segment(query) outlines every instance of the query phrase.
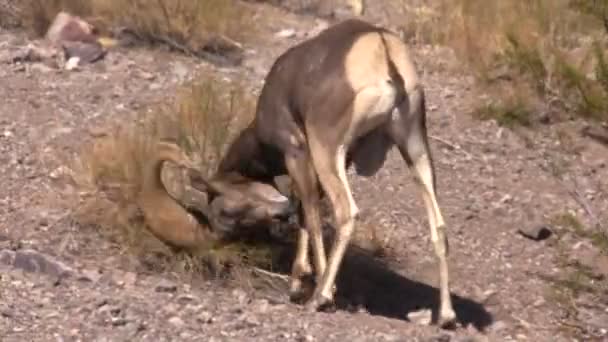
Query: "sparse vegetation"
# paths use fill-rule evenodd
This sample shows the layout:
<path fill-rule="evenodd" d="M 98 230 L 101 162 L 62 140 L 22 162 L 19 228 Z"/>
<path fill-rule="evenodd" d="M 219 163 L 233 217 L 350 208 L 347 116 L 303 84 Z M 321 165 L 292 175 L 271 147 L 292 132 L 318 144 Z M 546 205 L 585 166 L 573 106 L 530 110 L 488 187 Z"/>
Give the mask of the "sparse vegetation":
<path fill-rule="evenodd" d="M 251 13 L 236 0 L 207 0 L 203 1 L 185 0 L 32 0 L 25 0 L 21 6 L 22 24 L 38 36 L 43 35 L 57 13 L 63 10 L 83 17 L 104 34 L 115 28 L 124 28 L 143 41 L 165 43 L 176 49 L 195 54 L 205 51 L 231 49 L 232 40 L 243 41 L 254 31 L 254 25 L 251 25 Z"/>
<path fill-rule="evenodd" d="M 604 299 L 608 293 L 608 287 L 606 287 L 606 275 L 588 264 L 572 257 L 572 245 L 562 242 L 562 238 L 568 234 L 575 236 L 577 241 L 587 241 L 604 253 L 608 252 L 606 248 L 608 241 L 605 237 L 598 239 L 600 232 L 590 231 L 572 212 L 566 212 L 555 215 L 552 219 L 552 225 L 559 228 L 558 233 L 559 239 L 555 242 L 556 262 L 561 271 L 555 276 L 540 275 L 550 285 L 547 296 L 552 302 L 559 304 L 563 311 L 563 316 L 560 322 L 560 330 L 574 338 L 586 340 L 595 335 L 580 319 L 580 305 L 601 307 L 606 304 Z M 587 304 L 578 304 L 582 301 Z"/>
<path fill-rule="evenodd" d="M 527 125 L 535 121 L 534 113 L 548 108 L 551 112 L 566 112 L 568 116 L 575 115 L 598 120 L 608 120 L 608 87 L 605 51 L 608 45 L 608 2 L 601 0 L 588 1 L 566 0 L 502 1 L 459 0 L 455 1 L 442 1 L 417 24 L 416 37 L 423 41 L 442 44 L 452 47 L 460 58 L 476 76 L 481 87 L 500 103 L 490 105 L 481 103 L 482 119 L 492 116 L 502 123 L 518 123 Z M 514 113 L 519 119 L 524 112 L 528 118 L 523 120 L 513 120 Z M 517 99 L 514 106 L 513 96 Z"/>
<path fill-rule="evenodd" d="M 202 250 L 199 255 L 174 254 L 170 249 L 148 232 L 143 216 L 136 204 L 135 199 L 142 186 L 142 163 L 150 157 L 151 148 L 156 141 L 168 139 L 174 141 L 187 152 L 204 173 L 208 175 L 214 171 L 219 157 L 235 132 L 252 118 L 253 110 L 252 99 L 241 85 L 235 83 L 231 85 L 214 79 L 204 79 L 180 88 L 175 102 L 161 106 L 143 114 L 141 120 L 130 125 L 121 125 L 97 138 L 84 148 L 75 164 L 75 183 L 79 186 L 82 202 L 75 216 L 82 225 L 96 227 L 118 244 L 143 258 L 156 256 L 152 264 L 156 269 L 160 265 L 198 272 L 205 270 L 217 270 L 227 265 L 241 262 L 266 267 L 272 267 L 274 253 L 281 251 L 264 243 L 246 244 L 242 241 L 221 245 L 215 250 Z M 185 179 L 166 165 L 163 171 L 163 180 L 172 196 L 180 200 L 187 190 Z M 201 268 L 200 264 L 207 264 L 208 268 Z"/>
<path fill-rule="evenodd" d="M 531 120 L 531 116 L 525 105 L 520 101 L 513 103 L 490 104 L 478 108 L 473 114 L 473 116 L 481 120 L 487 120 L 492 119 L 496 120 L 499 125 L 512 128 L 518 126 L 529 126 L 532 124 Z"/>
<path fill-rule="evenodd" d="M 577 217 L 570 213 L 565 213 L 554 217 L 553 222 L 555 224 L 565 228 L 569 231 L 574 234 L 580 239 L 585 239 L 590 241 L 592 245 L 598 248 L 599 250 L 608 255 L 608 237 L 603 231 L 599 230 L 594 230 L 586 229 L 584 225 L 579 221 Z"/>

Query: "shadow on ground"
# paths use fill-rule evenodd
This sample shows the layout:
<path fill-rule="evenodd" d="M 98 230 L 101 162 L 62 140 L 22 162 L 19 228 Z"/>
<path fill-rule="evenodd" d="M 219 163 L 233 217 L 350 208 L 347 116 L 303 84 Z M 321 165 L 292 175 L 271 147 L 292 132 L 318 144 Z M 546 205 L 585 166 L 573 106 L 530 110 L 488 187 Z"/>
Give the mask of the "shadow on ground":
<path fill-rule="evenodd" d="M 381 260 L 373 256 L 369 252 L 352 245 L 345 256 L 341 270 L 337 280 L 338 291 L 337 296 L 338 309 L 345 309 L 354 306 L 364 307 L 370 314 L 399 319 L 406 319 L 409 312 L 425 309 L 431 309 L 433 313 L 433 321 L 436 322 L 438 312 L 439 296 L 438 289 L 423 283 L 408 279 L 392 270 Z M 481 304 L 469 299 L 452 294 L 452 299 L 459 322 L 465 326 L 472 324 L 477 330 L 482 331 L 493 322 L 493 317 Z"/>

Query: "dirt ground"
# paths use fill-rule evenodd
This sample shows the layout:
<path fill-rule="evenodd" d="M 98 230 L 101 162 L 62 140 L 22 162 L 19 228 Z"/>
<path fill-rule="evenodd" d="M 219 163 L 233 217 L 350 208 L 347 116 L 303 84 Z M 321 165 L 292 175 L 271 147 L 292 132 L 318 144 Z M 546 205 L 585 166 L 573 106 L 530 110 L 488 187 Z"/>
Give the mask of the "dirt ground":
<path fill-rule="evenodd" d="M 350 175 L 362 215 L 383 242 L 386 256 L 382 261 L 362 252 L 350 251 L 338 282 L 339 296 L 346 303 L 333 312 L 308 313 L 285 299 L 285 295 L 221 282 L 188 280 L 177 274 L 155 273 L 91 228 L 77 226 L 70 217 L 69 205 L 76 189 L 67 180 L 67 163 L 84 143 L 107 122 L 136 120 L 136 112 L 169 98 L 176 86 L 200 73 L 215 73 L 230 79 L 236 75 L 247 77 L 253 90 L 258 91 L 264 76 L 276 56 L 324 24 L 322 19 L 256 3 L 261 18 L 274 18 L 262 24 L 266 34 L 249 47 L 243 67 L 221 69 L 206 62 L 158 49 L 129 48 L 112 50 L 104 61 L 69 72 L 34 64 L 16 65 L 5 60 L 29 41 L 22 31 L 0 31 L 0 162 L 0 341 L 446 341 L 608 341 L 608 258 L 589 237 L 595 222 L 605 222 L 608 217 L 608 155 L 605 147 L 578 134 L 583 124 L 575 120 L 516 133 L 491 121 L 480 122 L 468 115 L 480 95 L 473 91 L 473 77 L 454 72 L 458 64 L 450 52 L 434 46 L 412 46 L 427 92 L 428 124 L 437 172 L 440 204 L 448 224 L 452 292 L 460 324 L 455 330 L 444 330 L 411 318 L 411 313 L 435 308 L 438 300 L 436 265 L 420 194 L 397 150 L 392 151 L 384 168 L 370 180 Z M 545 226 L 554 234 L 538 242 L 517 233 Z M 579 230 L 555 220 L 572 212 L 583 225 Z M 371 7 L 365 15 L 376 22 L 383 23 L 385 12 Z M 282 30 L 293 30 L 294 35 L 274 35 Z"/>

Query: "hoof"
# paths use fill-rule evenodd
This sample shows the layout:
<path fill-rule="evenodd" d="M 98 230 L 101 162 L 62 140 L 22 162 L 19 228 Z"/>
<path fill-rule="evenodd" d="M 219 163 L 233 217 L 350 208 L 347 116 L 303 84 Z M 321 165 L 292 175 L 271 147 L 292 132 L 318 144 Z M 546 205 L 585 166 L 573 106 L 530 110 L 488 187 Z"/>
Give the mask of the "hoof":
<path fill-rule="evenodd" d="M 446 329 L 453 329 L 456 327 L 457 319 L 455 312 L 451 309 L 450 310 L 446 310 L 441 312 L 438 320 L 438 324 L 441 328 Z"/>
<path fill-rule="evenodd" d="M 289 296 L 291 301 L 295 303 L 303 303 L 312 296 L 314 289 L 314 279 L 310 276 L 304 276 L 300 278 L 292 280 L 289 291 Z"/>
<path fill-rule="evenodd" d="M 303 304 L 312 297 L 311 296 L 312 291 L 307 289 L 299 289 L 297 290 L 291 290 L 289 293 L 289 298 L 292 303 L 301 304 Z"/>
<path fill-rule="evenodd" d="M 316 312 L 331 304 L 333 301 L 333 299 L 322 295 L 317 293 L 316 293 L 305 303 L 305 307 L 306 311 L 311 312 Z"/>

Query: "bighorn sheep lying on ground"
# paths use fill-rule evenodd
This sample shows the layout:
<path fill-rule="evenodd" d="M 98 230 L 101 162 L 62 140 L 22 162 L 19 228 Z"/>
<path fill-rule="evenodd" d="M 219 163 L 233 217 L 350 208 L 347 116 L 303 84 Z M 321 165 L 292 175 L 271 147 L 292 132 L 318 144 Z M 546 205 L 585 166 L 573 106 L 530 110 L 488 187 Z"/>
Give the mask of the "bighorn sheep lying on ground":
<path fill-rule="evenodd" d="M 447 255 L 448 247 L 444 221 L 436 198 L 434 169 L 427 140 L 426 123 L 425 94 L 406 46 L 395 33 L 357 19 L 350 19 L 334 25 L 316 36 L 289 49 L 276 60 L 267 76 L 257 104 L 256 116 L 249 126 L 245 128 L 231 145 L 221 163 L 213 181 L 224 180 L 229 183 L 231 177 L 242 177 L 269 184 L 276 175 L 288 174 L 293 181 L 305 225 L 299 230 L 296 256 L 293 264 L 291 291 L 299 291 L 302 277 L 312 272 L 308 257 L 309 239 L 312 240 L 316 282 L 315 292 L 305 305 L 310 309 L 316 309 L 333 300 L 333 286 L 344 254 L 352 234 L 359 211 L 352 196 L 345 169 L 353 162 L 359 175 L 371 176 L 383 165 L 388 151 L 395 144 L 417 180 L 427 210 L 431 236 L 439 264 L 440 286 L 440 303 L 439 320 L 442 325 L 451 323 L 456 319 L 449 292 Z M 337 235 L 327 260 L 323 244 L 319 208 L 320 189 L 328 196 L 333 208 Z"/>
<path fill-rule="evenodd" d="M 181 167 L 193 168 L 194 166 L 189 157 L 175 144 L 163 141 L 157 144 L 153 153 L 153 158 L 147 161 L 143 171 L 143 180 L 142 189 L 138 196 L 137 203 L 141 210 L 151 232 L 159 239 L 175 248 L 194 249 L 201 247 L 208 243 L 216 240 L 212 232 L 201 225 L 194 213 L 187 210 L 168 193 L 162 181 L 161 173 L 164 162 L 172 162 Z"/>
<path fill-rule="evenodd" d="M 144 167 L 142 189 L 137 198 L 137 203 L 143 213 L 149 229 L 156 237 L 174 248 L 192 251 L 207 247 L 229 237 L 227 233 L 232 233 L 237 225 L 247 227 L 253 225 L 266 223 L 276 219 L 281 220 L 292 214 L 293 210 L 289 200 L 270 186 L 251 181 L 241 186 L 231 183 L 231 189 L 227 189 L 221 182 L 207 183 L 195 172 L 190 172 L 189 176 L 197 182 L 203 182 L 204 190 L 223 193 L 212 201 L 209 207 L 205 202 L 194 208 L 187 208 L 168 193 L 161 179 L 161 173 L 164 162 L 172 162 L 181 167 L 194 171 L 196 167 L 185 152 L 176 144 L 166 141 L 160 141 L 154 147 L 153 156 Z M 197 183 L 196 187 L 202 186 Z"/>

